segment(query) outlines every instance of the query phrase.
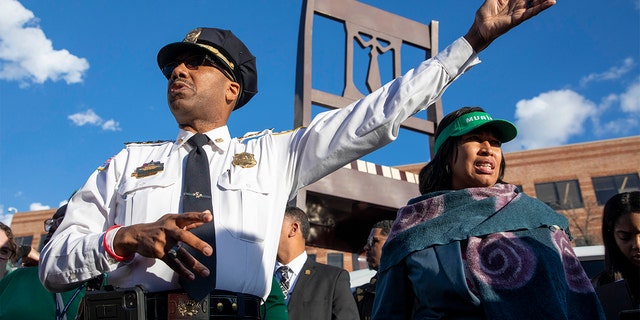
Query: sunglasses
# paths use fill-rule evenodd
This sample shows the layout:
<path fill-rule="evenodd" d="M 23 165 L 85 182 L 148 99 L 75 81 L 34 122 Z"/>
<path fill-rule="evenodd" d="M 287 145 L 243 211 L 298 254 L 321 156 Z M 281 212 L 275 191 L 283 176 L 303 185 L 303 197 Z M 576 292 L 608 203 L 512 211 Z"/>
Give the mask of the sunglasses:
<path fill-rule="evenodd" d="M 4 247 L 0 248 L 0 261 L 4 261 L 9 259 L 12 256 L 13 252 L 10 247 Z"/>
<path fill-rule="evenodd" d="M 45 232 L 49 232 L 53 226 L 56 221 L 56 220 L 49 218 L 44 221 L 44 228 Z"/>
<path fill-rule="evenodd" d="M 214 67 L 219 70 L 230 80 L 236 82 L 233 77 L 228 71 L 207 55 L 195 55 L 182 58 L 178 58 L 162 67 L 162 72 L 167 79 L 170 79 L 174 69 L 181 64 L 184 64 L 186 68 L 190 70 L 194 70 L 201 66 L 206 65 Z"/>

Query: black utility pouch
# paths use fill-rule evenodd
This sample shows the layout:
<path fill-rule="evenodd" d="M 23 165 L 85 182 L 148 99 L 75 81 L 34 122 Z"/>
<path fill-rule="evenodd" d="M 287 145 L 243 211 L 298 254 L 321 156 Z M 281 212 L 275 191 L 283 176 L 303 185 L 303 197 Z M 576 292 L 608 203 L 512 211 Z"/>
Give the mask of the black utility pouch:
<path fill-rule="evenodd" d="M 87 320 L 92 319 L 129 320 L 146 319 L 146 308 L 145 291 L 140 285 L 132 288 L 128 288 L 108 290 L 100 290 L 86 291 L 83 301 L 82 306 L 83 319 Z"/>

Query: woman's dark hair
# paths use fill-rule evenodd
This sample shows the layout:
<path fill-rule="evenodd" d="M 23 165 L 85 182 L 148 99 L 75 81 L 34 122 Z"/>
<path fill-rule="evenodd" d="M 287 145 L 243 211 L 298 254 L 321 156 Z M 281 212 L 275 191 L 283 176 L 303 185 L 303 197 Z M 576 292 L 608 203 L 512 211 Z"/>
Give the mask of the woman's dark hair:
<path fill-rule="evenodd" d="M 638 271 L 638 267 L 633 266 L 624 254 L 620 250 L 616 243 L 614 235 L 614 228 L 617 220 L 622 216 L 633 213 L 640 213 L 640 191 L 631 191 L 617 194 L 610 198 L 606 203 L 603 210 L 602 229 L 602 236 L 605 249 L 605 276 L 607 281 L 616 281 L 622 278 L 627 279 L 629 285 L 640 282 Z"/>
<path fill-rule="evenodd" d="M 15 240 L 14 235 L 10 227 L 1 222 L 0 223 L 0 230 L 5 232 L 6 235 L 8 239 L 9 247 L 11 251 L 11 255 L 8 257 L 10 261 L 11 260 L 15 257 L 18 249 L 18 246 Z"/>
<path fill-rule="evenodd" d="M 452 189 L 452 176 L 449 164 L 453 162 L 457 156 L 457 147 L 461 137 L 451 137 L 444 141 L 439 149 L 429 163 L 422 168 L 419 174 L 419 190 L 421 194 L 425 194 L 436 191 Z M 465 114 L 473 112 L 486 112 L 480 107 L 463 107 L 446 115 L 437 126 L 434 139 L 438 137 L 444 129 L 456 119 Z M 497 182 L 502 183 L 506 165 L 505 159 L 503 155 L 501 162 L 499 174 Z"/>

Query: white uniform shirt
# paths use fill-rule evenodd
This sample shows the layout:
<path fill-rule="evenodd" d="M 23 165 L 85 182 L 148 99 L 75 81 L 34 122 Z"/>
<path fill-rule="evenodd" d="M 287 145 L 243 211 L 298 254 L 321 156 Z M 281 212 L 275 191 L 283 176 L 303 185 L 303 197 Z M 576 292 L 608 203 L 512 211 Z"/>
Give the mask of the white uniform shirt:
<path fill-rule="evenodd" d="M 428 60 L 371 94 L 346 107 L 318 114 L 308 127 L 278 134 L 267 130 L 247 138 L 231 139 L 226 126 L 206 133 L 212 141 L 205 149 L 211 161 L 212 200 L 216 231 L 217 289 L 247 293 L 266 298 L 270 289 L 286 203 L 294 197 L 299 189 L 318 180 L 348 163 L 395 140 L 402 121 L 436 101 L 451 82 L 479 61 L 468 43 L 461 37 L 433 59 Z M 134 224 L 154 222 L 164 214 L 181 212 L 182 173 L 189 146 L 184 144 L 192 134 L 181 130 L 175 142 L 130 144 L 90 177 L 86 183 L 69 202 L 65 218 L 53 238 L 42 250 L 40 261 L 40 279 L 48 290 L 64 291 L 103 273 L 108 273 L 108 284 L 125 288 L 140 284 L 150 292 L 154 292 L 179 288 L 178 277 L 162 260 L 137 256 L 129 263 L 116 262 L 105 250 L 102 244 L 106 229 L 116 224 L 126 226 Z M 234 156 L 243 153 L 252 154 L 256 161 L 254 166 L 246 168 L 233 164 Z M 141 166 L 150 164 L 164 167 L 154 175 L 144 174 Z"/>

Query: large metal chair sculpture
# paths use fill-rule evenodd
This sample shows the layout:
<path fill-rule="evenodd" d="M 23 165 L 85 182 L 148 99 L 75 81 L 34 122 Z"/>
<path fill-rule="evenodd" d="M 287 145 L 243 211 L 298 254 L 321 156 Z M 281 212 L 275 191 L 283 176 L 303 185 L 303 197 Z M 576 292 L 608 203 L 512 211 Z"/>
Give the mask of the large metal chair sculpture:
<path fill-rule="evenodd" d="M 299 34 L 297 59 L 294 122 L 295 127 L 308 125 L 312 118 L 312 107 L 317 106 L 331 109 L 345 107 L 365 94 L 357 87 L 365 87 L 370 93 L 382 86 L 380 58 L 382 54 L 392 54 L 392 77 L 401 76 L 402 47 L 408 45 L 424 52 L 424 60 L 431 57 L 438 52 L 438 21 L 432 21 L 428 26 L 354 0 L 303 0 Z M 315 245 L 347 251 L 357 250 L 358 244 L 354 244 L 354 239 L 365 240 L 372 222 L 395 217 L 395 210 L 406 203 L 407 199 L 417 195 L 416 179 L 414 174 L 405 173 L 393 168 L 358 161 L 351 164 L 351 168 L 343 168 L 300 191 L 294 204 L 307 210 L 312 222 L 318 241 Z M 319 17 L 343 25 L 345 46 L 344 75 L 344 86 L 339 94 L 317 89 L 312 82 L 312 58 L 313 30 L 318 34 L 322 30 L 314 30 L 314 19 Z M 402 124 L 403 128 L 428 135 L 428 144 L 423 150 L 432 150 L 434 129 L 443 116 L 441 100 L 427 108 L 426 118 L 411 117 Z M 369 49 L 369 60 L 364 83 L 356 85 L 354 74 L 356 49 Z M 425 162 L 429 156 L 425 151 Z M 385 192 L 385 188 L 394 192 Z"/>

